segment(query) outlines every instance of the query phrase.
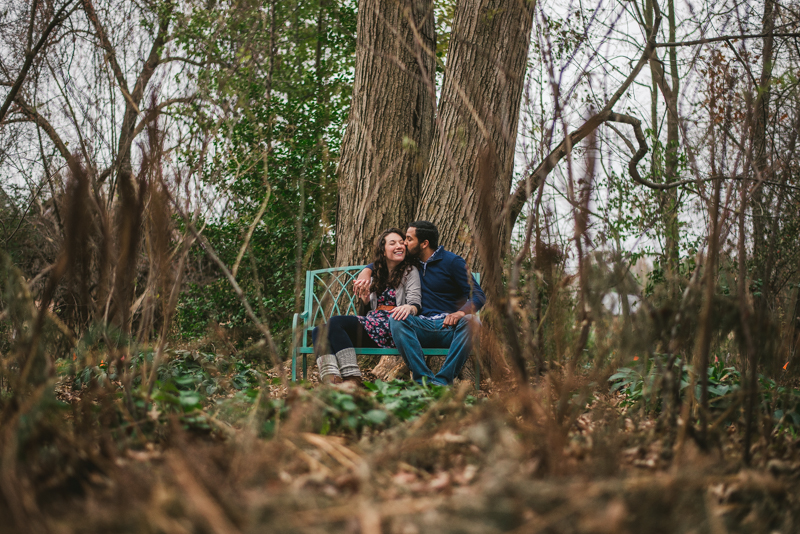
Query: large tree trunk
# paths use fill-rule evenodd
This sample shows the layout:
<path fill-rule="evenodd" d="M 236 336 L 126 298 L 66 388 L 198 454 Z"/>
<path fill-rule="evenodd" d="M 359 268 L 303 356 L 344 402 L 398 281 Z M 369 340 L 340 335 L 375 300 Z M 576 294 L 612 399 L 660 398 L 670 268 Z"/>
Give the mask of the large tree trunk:
<path fill-rule="evenodd" d="M 374 238 L 387 227 L 405 225 L 412 220 L 432 139 L 434 96 L 434 71 L 435 29 L 432 0 L 360 0 L 358 9 L 357 48 L 353 94 L 349 118 L 343 142 L 339 172 L 339 199 L 338 203 L 336 265 L 350 265 L 368 261 Z"/>
<path fill-rule="evenodd" d="M 405 225 L 413 219 L 429 219 L 439 227 L 441 244 L 466 257 L 474 269 L 481 265 L 476 254 L 470 254 L 473 235 L 461 236 L 465 228 L 477 238 L 483 258 L 492 258 L 491 267 L 484 275 L 484 286 L 498 287 L 502 246 L 508 241 L 509 225 L 495 220 L 500 207 L 507 200 L 511 186 L 518 119 L 533 18 L 533 2 L 526 0 L 461 0 L 456 7 L 447 57 L 447 66 L 433 146 L 429 151 L 433 118 L 433 42 L 433 22 L 430 1 L 392 3 L 377 14 L 374 0 L 361 0 L 359 5 L 358 46 L 353 100 L 340 163 L 339 203 L 336 265 L 354 264 L 367 259 L 374 235 L 389 225 Z M 384 358 L 374 370 L 388 378 L 400 372 L 401 362 Z M 411 14 L 426 45 L 423 51 L 413 38 L 407 19 L 400 15 L 402 9 Z"/>
<path fill-rule="evenodd" d="M 480 265 L 470 254 L 473 236 L 494 243 L 506 243 L 509 229 L 505 223 L 481 220 L 487 216 L 494 217 L 508 197 L 511 186 L 519 111 L 532 25 L 534 3 L 526 0 L 460 0 L 456 8 L 447 58 L 447 65 L 430 165 L 423 180 L 416 218 L 429 220 L 439 226 L 440 242 L 449 249 L 470 259 L 473 267 Z M 479 200 L 478 169 L 480 161 L 493 161 L 496 178 L 490 188 L 482 188 L 492 194 L 492 199 Z M 471 233 L 485 229 L 495 235 L 465 235 L 465 228 Z M 492 205 L 496 209 L 480 209 L 482 205 Z"/>

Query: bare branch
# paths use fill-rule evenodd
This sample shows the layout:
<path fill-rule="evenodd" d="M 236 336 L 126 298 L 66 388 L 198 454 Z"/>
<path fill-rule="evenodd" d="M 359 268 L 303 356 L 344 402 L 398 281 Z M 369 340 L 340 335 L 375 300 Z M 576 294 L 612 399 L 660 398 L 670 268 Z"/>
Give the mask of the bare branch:
<path fill-rule="evenodd" d="M 613 115 L 612 108 L 627 90 L 654 54 L 656 46 L 656 38 L 662 19 L 662 14 L 656 1 L 653 2 L 655 14 L 653 25 L 644 50 L 639 60 L 627 78 L 609 100 L 601 111 L 589 119 L 577 130 L 566 137 L 536 168 L 526 179 L 521 181 L 504 206 L 503 215 L 508 214 L 509 222 L 512 227 L 528 198 L 528 191 L 536 190 L 540 181 L 545 179 L 560 161 L 582 140 Z M 532 185 L 528 183 L 532 181 Z"/>
<path fill-rule="evenodd" d="M 52 31 L 74 12 L 74 8 L 68 11 L 66 10 L 74 0 L 68 0 L 59 10 L 45 29 L 34 47 L 25 54 L 25 61 L 1 108 L 0 109 L 0 123 L 2 123 L 11 104 L 15 99 L 32 65 L 34 59 L 45 44 Z M 34 15 L 32 13 L 31 24 L 31 30 L 32 32 L 33 20 Z M 36 9 L 34 4 L 33 9 Z"/>
<path fill-rule="evenodd" d="M 170 10 L 162 14 L 159 20 L 158 30 L 145 63 L 141 71 L 131 92 L 131 96 L 135 102 L 139 103 L 144 95 L 144 91 L 155 69 L 161 62 L 161 56 L 162 50 L 167 41 L 167 35 L 171 14 L 171 9 L 175 7 L 170 4 Z"/>
<path fill-rule="evenodd" d="M 91 5 L 91 0 L 83 0 L 85 5 L 92 9 L 90 17 L 96 24 L 96 30 L 101 40 L 101 44 L 113 60 L 112 67 L 128 102 L 120 129 L 117 156 L 113 166 L 101 173 L 98 177 L 97 183 L 103 183 L 108 176 L 113 172 L 124 168 L 130 164 L 130 149 L 133 141 L 141 130 L 135 122 L 137 116 L 141 114 L 138 105 L 144 95 L 145 89 L 161 60 L 161 55 L 164 45 L 167 40 L 167 34 L 174 4 L 168 4 L 168 9 L 162 11 L 159 20 L 157 33 L 141 71 L 138 76 L 132 91 L 128 93 L 124 78 L 120 78 L 122 73 L 117 64 L 113 50 Z M 140 124 L 143 128 L 149 121 L 145 118 Z"/>
<path fill-rule="evenodd" d="M 125 95 L 126 99 L 130 99 L 127 83 L 126 79 L 117 59 L 115 50 L 108 38 L 105 30 L 98 17 L 91 0 L 81 0 L 88 19 L 95 29 L 96 35 L 100 42 L 100 46 L 106 53 L 105 59 L 109 62 L 118 84 Z"/>
<path fill-rule="evenodd" d="M 30 21 L 28 29 L 27 37 L 26 54 L 30 53 L 33 45 L 33 32 L 36 14 L 38 6 L 38 0 L 33 0 L 31 7 Z"/>
<path fill-rule="evenodd" d="M 767 37 L 779 37 L 796 38 L 800 37 L 800 32 L 791 32 L 787 33 L 755 34 L 745 34 L 701 39 L 690 41 L 684 41 L 661 43 L 655 45 L 657 48 L 683 46 L 692 46 L 733 40 L 756 39 Z"/>
<path fill-rule="evenodd" d="M 141 133 L 148 123 L 155 119 L 161 112 L 165 108 L 171 105 L 181 103 L 189 103 L 194 99 L 196 95 L 192 95 L 187 97 L 175 98 L 169 99 L 159 104 L 154 108 L 147 111 L 144 116 L 134 129 L 131 138 L 134 139 Z"/>
<path fill-rule="evenodd" d="M 176 61 L 185 63 L 202 68 L 207 67 L 207 64 L 190 59 L 191 58 L 172 56 L 168 56 L 162 59 L 161 59 L 160 63 L 163 64 Z"/>
<path fill-rule="evenodd" d="M 31 191 L 31 199 L 24 211 L 22 213 L 19 221 L 16 227 L 12 233 L 4 240 L 4 245 L 7 245 L 13 238 L 19 230 L 25 220 L 25 218 L 38 197 L 45 184 L 46 180 L 42 180 L 38 188 L 35 192 Z"/>
<path fill-rule="evenodd" d="M 59 151 L 63 158 L 69 163 L 74 157 L 70 152 L 52 125 L 33 108 L 26 103 L 21 97 L 17 97 L 16 102 L 22 113 L 39 126 L 48 136 Z"/>
<path fill-rule="evenodd" d="M 248 316 L 264 337 L 268 347 L 273 364 L 277 366 L 281 364 L 281 359 L 279 355 L 268 326 L 258 319 L 248 301 L 242 289 L 233 275 L 222 260 L 218 257 L 209 241 L 203 235 L 199 233 L 192 222 L 185 218 L 188 228 L 198 241 L 213 262 L 218 266 L 230 283 L 243 306 Z"/>
<path fill-rule="evenodd" d="M 232 269 L 233 276 L 235 277 L 238 271 L 239 266 L 245 252 L 249 247 L 250 241 L 256 227 L 265 213 L 271 194 L 271 189 L 267 182 L 267 192 L 258 212 L 249 228 Z"/>
<path fill-rule="evenodd" d="M 647 152 L 648 148 L 644 134 L 641 128 L 641 123 L 638 119 L 624 114 L 613 113 L 608 117 L 607 121 L 627 124 L 633 127 L 639 147 L 630 160 L 628 166 L 629 173 L 635 182 L 649 188 L 662 191 L 703 182 L 712 182 L 722 180 L 753 181 L 789 189 L 800 190 L 800 187 L 778 182 L 757 179 L 745 176 L 731 176 L 717 175 L 706 178 L 690 179 L 665 183 L 656 183 L 642 178 L 638 171 L 637 165 Z M 617 129 L 612 127 L 617 134 L 621 136 L 633 152 L 633 144 L 627 139 Z"/>

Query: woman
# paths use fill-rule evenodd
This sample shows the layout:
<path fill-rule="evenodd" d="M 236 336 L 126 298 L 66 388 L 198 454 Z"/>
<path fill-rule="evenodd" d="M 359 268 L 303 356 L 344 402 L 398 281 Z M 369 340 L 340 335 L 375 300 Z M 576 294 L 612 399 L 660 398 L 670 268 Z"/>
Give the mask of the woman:
<path fill-rule="evenodd" d="M 313 329 L 312 337 L 316 351 L 320 378 L 323 383 L 339 383 L 351 380 L 361 386 L 362 375 L 357 363 L 354 347 L 377 348 L 395 348 L 389 324 L 389 318 L 403 320 L 410 315 L 417 315 L 421 309 L 421 287 L 419 273 L 408 258 L 402 230 L 391 228 L 382 233 L 377 239 L 374 256 L 374 275 L 368 287 L 355 284 L 356 296 L 371 309 L 365 316 L 332 316 L 326 325 Z M 320 331 L 327 330 L 327 340 L 320 339 Z"/>

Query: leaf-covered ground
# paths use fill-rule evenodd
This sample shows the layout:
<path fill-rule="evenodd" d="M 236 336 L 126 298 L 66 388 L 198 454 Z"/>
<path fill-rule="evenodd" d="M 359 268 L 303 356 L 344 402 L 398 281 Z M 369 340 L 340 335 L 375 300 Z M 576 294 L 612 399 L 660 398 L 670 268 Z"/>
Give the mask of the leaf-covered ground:
<path fill-rule="evenodd" d="M 527 390 L 487 381 L 480 396 L 466 383 L 453 388 L 423 388 L 404 383 L 372 383 L 365 391 L 321 386 L 315 382 L 288 388 L 276 371 L 188 351 L 172 353 L 160 376 L 146 422 L 125 421 L 117 402 L 99 393 L 114 387 L 114 373 L 100 366 L 83 386 L 67 368 L 57 389 L 63 417 L 37 420 L 37 435 L 23 437 L 30 448 L 25 463 L 3 471 L 3 487 L 22 481 L 18 502 L 0 503 L 0 515 L 11 515 L 18 526 L 8 532 L 365 532 L 542 532 L 567 533 L 710 532 L 796 532 L 800 524 L 800 443 L 788 431 L 779 431 L 764 417 L 750 468 L 742 464 L 741 432 L 735 421 L 716 427 L 701 448 L 690 427 L 681 421 L 673 431 L 664 428 L 656 414 L 631 401 L 631 394 L 602 388 L 563 411 L 551 377 L 539 379 Z M 85 427 L 93 419 L 102 424 Z"/>

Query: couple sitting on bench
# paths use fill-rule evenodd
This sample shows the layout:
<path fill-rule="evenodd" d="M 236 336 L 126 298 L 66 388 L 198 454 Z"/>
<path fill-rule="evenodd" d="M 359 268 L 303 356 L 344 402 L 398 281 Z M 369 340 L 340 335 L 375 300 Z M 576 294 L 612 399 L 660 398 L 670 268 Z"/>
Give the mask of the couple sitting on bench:
<path fill-rule="evenodd" d="M 473 316 L 485 303 L 485 295 L 469 271 L 463 258 L 438 246 L 439 233 L 435 225 L 426 221 L 417 221 L 410 224 L 404 238 L 401 230 L 393 227 L 385 231 L 377 238 L 374 261 L 363 270 L 354 284 L 356 296 L 371 309 L 365 316 L 332 316 L 326 325 L 314 329 L 312 335 L 320 378 L 323 383 L 355 382 L 360 385 L 362 374 L 359 368 L 354 347 L 397 348 L 416 381 L 448 386 L 460 372 L 472 348 L 472 323 L 479 323 Z M 435 375 L 427 365 L 422 348 L 449 348 L 443 366 Z M 319 338 L 327 329 L 327 340 Z"/>

